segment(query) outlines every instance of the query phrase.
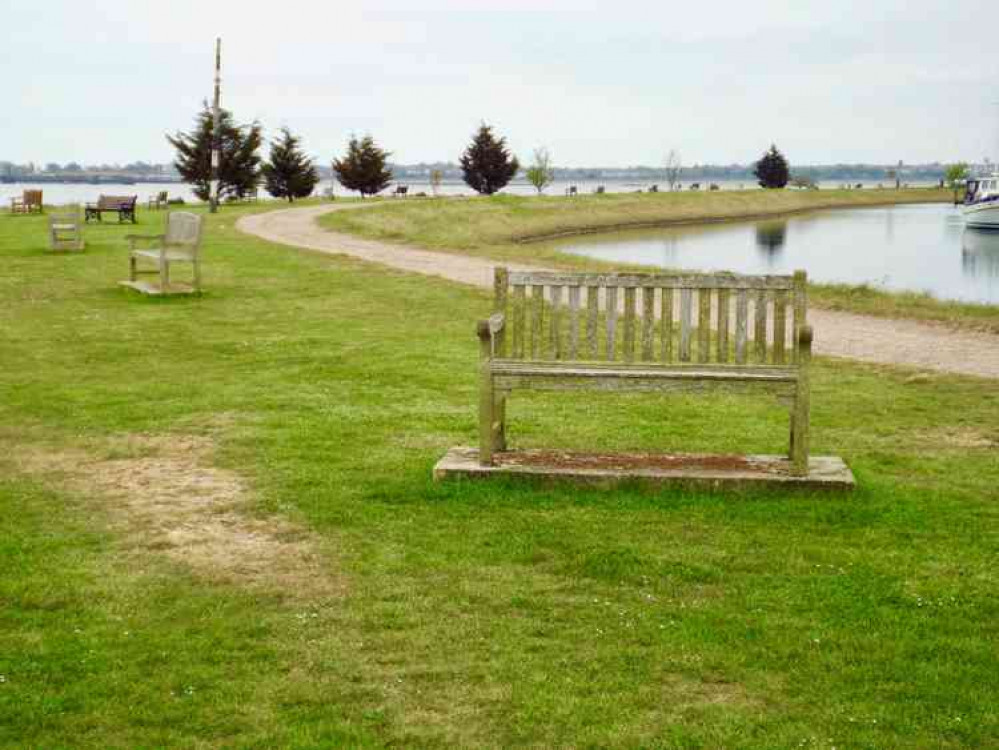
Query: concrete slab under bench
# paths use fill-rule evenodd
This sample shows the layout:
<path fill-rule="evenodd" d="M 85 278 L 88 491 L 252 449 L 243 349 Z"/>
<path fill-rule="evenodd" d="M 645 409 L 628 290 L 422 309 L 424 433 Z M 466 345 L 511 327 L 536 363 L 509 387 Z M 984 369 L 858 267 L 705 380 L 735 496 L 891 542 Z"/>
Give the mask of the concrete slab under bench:
<path fill-rule="evenodd" d="M 455 478 L 513 477 L 544 482 L 564 482 L 603 485 L 611 485 L 623 482 L 710 489 L 800 488 L 810 490 L 851 491 L 855 485 L 854 475 L 841 458 L 832 456 L 810 456 L 808 475 L 794 476 L 787 457 L 774 455 L 615 453 L 582 453 L 547 450 L 506 451 L 494 453 L 494 466 L 480 466 L 477 448 L 454 447 L 434 467 L 434 477 L 437 481 Z"/>

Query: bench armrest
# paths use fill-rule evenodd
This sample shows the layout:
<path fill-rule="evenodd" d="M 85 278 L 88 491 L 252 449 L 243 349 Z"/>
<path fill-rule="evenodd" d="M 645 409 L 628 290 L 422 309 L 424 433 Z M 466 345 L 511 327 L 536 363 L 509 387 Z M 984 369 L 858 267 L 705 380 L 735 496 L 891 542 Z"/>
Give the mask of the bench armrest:
<path fill-rule="evenodd" d="M 479 321 L 477 328 L 477 334 L 480 341 L 480 348 L 481 352 L 484 357 L 491 357 L 495 355 L 496 341 L 497 335 L 504 330 L 505 324 L 505 315 L 501 313 L 495 313 L 486 320 Z"/>

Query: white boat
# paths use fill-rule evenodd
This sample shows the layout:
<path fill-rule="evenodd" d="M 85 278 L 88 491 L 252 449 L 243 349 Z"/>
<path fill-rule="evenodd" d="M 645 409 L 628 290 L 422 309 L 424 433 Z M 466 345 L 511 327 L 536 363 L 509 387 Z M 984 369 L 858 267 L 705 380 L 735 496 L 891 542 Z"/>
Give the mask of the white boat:
<path fill-rule="evenodd" d="M 967 187 L 965 201 L 962 212 L 966 225 L 970 227 L 999 229 L 999 173 L 991 176 L 979 178 L 970 178 L 967 182 Z"/>

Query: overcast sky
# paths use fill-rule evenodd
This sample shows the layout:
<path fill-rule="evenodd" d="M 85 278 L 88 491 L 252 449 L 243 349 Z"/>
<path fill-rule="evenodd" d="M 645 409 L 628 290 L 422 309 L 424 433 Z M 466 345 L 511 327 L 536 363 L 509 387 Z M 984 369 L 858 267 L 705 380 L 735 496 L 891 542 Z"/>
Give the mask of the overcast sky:
<path fill-rule="evenodd" d="M 370 133 L 401 162 L 455 160 L 481 119 L 494 125 L 523 159 L 538 145 L 549 146 L 557 164 L 566 166 L 660 164 L 666 151 L 676 147 L 686 163 L 748 163 L 774 140 L 793 163 L 975 161 L 999 155 L 999 4 L 982 0 L 874 0 L 816 3 L 791 0 L 649 2 L 568 0 L 358 0 L 354 2 L 295 0 L 265 4 L 211 0 L 144 2 L 89 0 L 0 0 L 0 77 L 4 110 L 0 115 L 0 160 L 78 162 L 168 161 L 173 157 L 163 133 L 189 127 L 201 101 L 211 96 L 214 37 L 223 37 L 223 104 L 241 121 L 260 120 L 269 135 L 284 124 L 303 136 L 306 151 L 328 164 L 352 133 Z"/>

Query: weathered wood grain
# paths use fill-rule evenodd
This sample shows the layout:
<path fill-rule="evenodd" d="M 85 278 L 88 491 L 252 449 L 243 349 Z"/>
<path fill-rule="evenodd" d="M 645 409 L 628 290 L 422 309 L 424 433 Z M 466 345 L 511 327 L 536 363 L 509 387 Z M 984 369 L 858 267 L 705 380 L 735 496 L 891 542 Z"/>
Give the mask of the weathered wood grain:
<path fill-rule="evenodd" d="M 682 288 L 680 291 L 680 327 L 679 360 L 682 362 L 689 362 L 691 358 L 691 339 L 692 317 L 692 288 Z"/>
<path fill-rule="evenodd" d="M 636 299 L 636 287 L 626 287 L 624 291 L 624 361 L 631 362 L 635 360 Z"/>
<path fill-rule="evenodd" d="M 569 308 L 569 330 L 568 359 L 573 360 L 578 359 L 579 353 L 580 323 L 579 317 L 580 311 L 580 285 L 569 286 L 568 296 Z"/>
<path fill-rule="evenodd" d="M 730 289 L 719 289 L 717 295 L 718 300 L 717 307 L 717 323 L 716 327 L 717 335 L 717 351 L 716 360 L 721 363 L 727 362 L 729 358 L 729 325 L 730 303 Z"/>
<path fill-rule="evenodd" d="M 762 289 L 756 291 L 754 310 L 755 315 L 754 342 L 755 357 L 757 362 L 762 363 L 767 362 L 767 325 L 768 303 L 766 290 Z"/>
<path fill-rule="evenodd" d="M 655 288 L 645 287 L 642 293 L 642 301 L 643 305 L 642 314 L 641 355 L 642 360 L 646 362 L 654 360 L 655 299 Z"/>
<path fill-rule="evenodd" d="M 616 326 L 618 314 L 618 287 L 609 287 L 605 289 L 606 299 L 605 315 L 606 323 L 606 348 L 605 352 L 607 360 L 612 361 L 616 359 Z"/>
<path fill-rule="evenodd" d="M 698 362 L 703 363 L 710 361 L 710 344 L 711 324 L 710 320 L 711 310 L 711 294 L 712 290 L 702 288 L 698 290 Z"/>

